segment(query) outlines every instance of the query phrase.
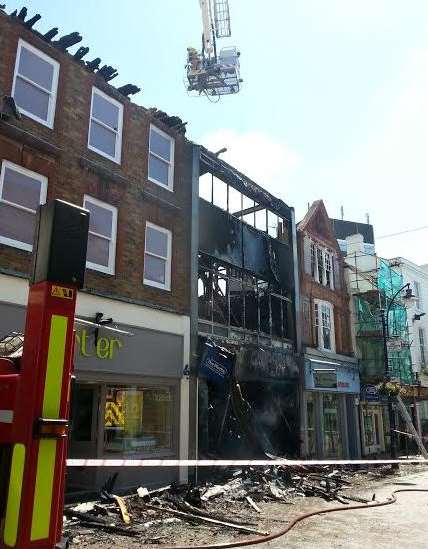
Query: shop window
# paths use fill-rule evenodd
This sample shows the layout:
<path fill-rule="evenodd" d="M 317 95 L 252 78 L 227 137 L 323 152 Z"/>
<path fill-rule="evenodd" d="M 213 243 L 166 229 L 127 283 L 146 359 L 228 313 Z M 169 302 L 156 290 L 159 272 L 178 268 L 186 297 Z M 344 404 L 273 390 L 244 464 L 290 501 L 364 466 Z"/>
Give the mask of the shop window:
<path fill-rule="evenodd" d="M 14 77 L 12 91 L 12 95 L 21 112 L 30 118 L 52 129 L 53 127 L 55 112 L 59 70 L 59 63 L 46 55 L 42 52 L 20 39 L 18 45 Z"/>
<path fill-rule="evenodd" d="M 79 384 L 73 394 L 71 406 L 72 428 L 72 442 L 90 442 L 93 438 L 93 415 L 95 392 L 93 387 L 89 385 L 87 386 Z"/>
<path fill-rule="evenodd" d="M 122 125 L 123 121 L 123 105 L 119 102 L 94 87 L 92 90 L 92 94 L 90 118 L 88 142 L 88 148 L 109 159 L 119 164 L 121 160 Z"/>
<path fill-rule="evenodd" d="M 316 413 L 316 395 L 313 393 L 307 392 L 305 396 L 306 400 L 306 442 L 307 448 L 306 453 L 309 458 L 316 455 L 316 425 L 315 421 Z"/>
<path fill-rule="evenodd" d="M 330 303 L 318 300 L 315 300 L 314 305 L 314 319 L 316 339 L 316 346 L 322 350 L 333 352 L 335 352 L 335 345 L 334 322 L 333 307 Z"/>
<path fill-rule="evenodd" d="M 32 252 L 34 236 L 36 215 L 37 208 L 46 201 L 47 185 L 47 178 L 41 175 L 7 161 L 3 161 L 0 176 L 0 242 L 4 244 Z"/>
<path fill-rule="evenodd" d="M 104 421 L 105 434 L 104 439 L 104 449 L 105 453 L 130 454 L 143 454 L 171 452 L 173 448 L 173 388 L 165 387 L 148 388 L 140 387 L 119 387 L 107 386 Z"/>
<path fill-rule="evenodd" d="M 147 222 L 146 225 L 145 244 L 144 267 L 144 284 L 167 290 L 171 290 L 171 260 L 172 232 L 166 229 Z"/>
<path fill-rule="evenodd" d="M 149 148 L 148 179 L 153 182 L 173 192 L 174 160 L 174 139 L 170 136 L 155 126 L 150 125 Z"/>
<path fill-rule="evenodd" d="M 84 207 L 90 211 L 90 222 L 88 238 L 87 259 L 86 267 L 109 274 L 115 274 L 115 268 L 116 243 L 117 225 L 117 208 L 111 205 L 89 196 L 84 195 Z"/>
<path fill-rule="evenodd" d="M 323 403 L 323 427 L 324 449 L 324 457 L 328 458 L 331 457 L 342 457 L 342 446 L 340 432 L 340 427 L 339 402 L 338 395 L 330 393 L 322 395 Z"/>

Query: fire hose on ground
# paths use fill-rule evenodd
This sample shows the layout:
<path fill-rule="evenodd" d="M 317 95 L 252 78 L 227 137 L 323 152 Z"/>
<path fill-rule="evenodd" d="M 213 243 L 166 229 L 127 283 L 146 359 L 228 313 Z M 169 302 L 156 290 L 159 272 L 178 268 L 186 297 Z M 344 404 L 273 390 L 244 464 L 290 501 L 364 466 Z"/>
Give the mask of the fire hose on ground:
<path fill-rule="evenodd" d="M 230 548 L 247 546 L 270 542 L 283 536 L 289 532 L 299 523 L 313 516 L 336 512 L 375 508 L 393 504 L 397 502 L 396 494 L 407 492 L 421 492 L 428 493 L 428 489 L 406 489 L 395 489 L 389 498 L 380 502 L 371 502 L 367 504 L 362 504 L 343 507 L 335 507 L 320 509 L 302 514 L 293 519 L 286 527 L 269 535 L 249 539 L 223 543 L 187 546 L 155 546 L 159 549 L 230 549 Z"/>

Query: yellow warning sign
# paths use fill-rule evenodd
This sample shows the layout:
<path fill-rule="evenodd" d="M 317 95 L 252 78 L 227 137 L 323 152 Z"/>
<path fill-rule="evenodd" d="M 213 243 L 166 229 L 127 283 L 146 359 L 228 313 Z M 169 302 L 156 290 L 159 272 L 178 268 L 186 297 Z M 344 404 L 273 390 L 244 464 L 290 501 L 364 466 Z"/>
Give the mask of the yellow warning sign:
<path fill-rule="evenodd" d="M 51 296 L 59 298 L 68 299 L 73 299 L 74 291 L 73 289 L 63 287 L 55 285 L 52 285 L 51 292 Z"/>

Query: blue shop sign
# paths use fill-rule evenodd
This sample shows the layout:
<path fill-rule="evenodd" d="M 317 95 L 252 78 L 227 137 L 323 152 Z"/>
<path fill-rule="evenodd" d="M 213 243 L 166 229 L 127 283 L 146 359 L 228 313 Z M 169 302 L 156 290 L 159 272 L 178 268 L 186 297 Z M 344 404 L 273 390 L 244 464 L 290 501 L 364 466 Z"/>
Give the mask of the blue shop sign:
<path fill-rule="evenodd" d="M 360 397 L 361 401 L 369 402 L 374 403 L 380 403 L 389 401 L 387 397 L 379 394 L 376 385 L 366 384 L 361 386 L 361 393 Z"/>
<path fill-rule="evenodd" d="M 224 383 L 227 378 L 231 375 L 233 365 L 234 355 L 227 350 L 209 342 L 205 342 L 200 364 L 199 371 L 204 377 L 216 383 Z"/>
<path fill-rule="evenodd" d="M 305 362 L 305 390 L 316 390 L 328 392 L 334 392 L 360 394 L 360 383 L 359 372 L 357 368 L 351 364 L 347 365 L 339 362 L 318 360 L 308 358 Z"/>

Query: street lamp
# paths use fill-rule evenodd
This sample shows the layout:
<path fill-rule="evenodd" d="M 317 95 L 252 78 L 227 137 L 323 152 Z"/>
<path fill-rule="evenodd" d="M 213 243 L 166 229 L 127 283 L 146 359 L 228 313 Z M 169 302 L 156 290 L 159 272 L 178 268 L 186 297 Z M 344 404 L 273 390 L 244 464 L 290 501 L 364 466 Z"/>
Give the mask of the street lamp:
<path fill-rule="evenodd" d="M 409 284 L 411 283 L 407 283 L 394 294 L 388 305 L 386 311 L 383 307 L 380 311 L 382 327 L 384 358 L 384 383 L 387 383 L 391 378 L 389 368 L 388 345 L 388 340 L 390 336 L 389 331 L 389 315 L 391 308 L 399 294 L 404 290 L 406 290 L 405 294 L 401 299 L 410 300 L 416 299 Z M 390 426 L 391 454 L 391 459 L 397 459 L 396 429 L 395 416 L 393 406 L 392 395 L 388 394 L 388 413 Z"/>

